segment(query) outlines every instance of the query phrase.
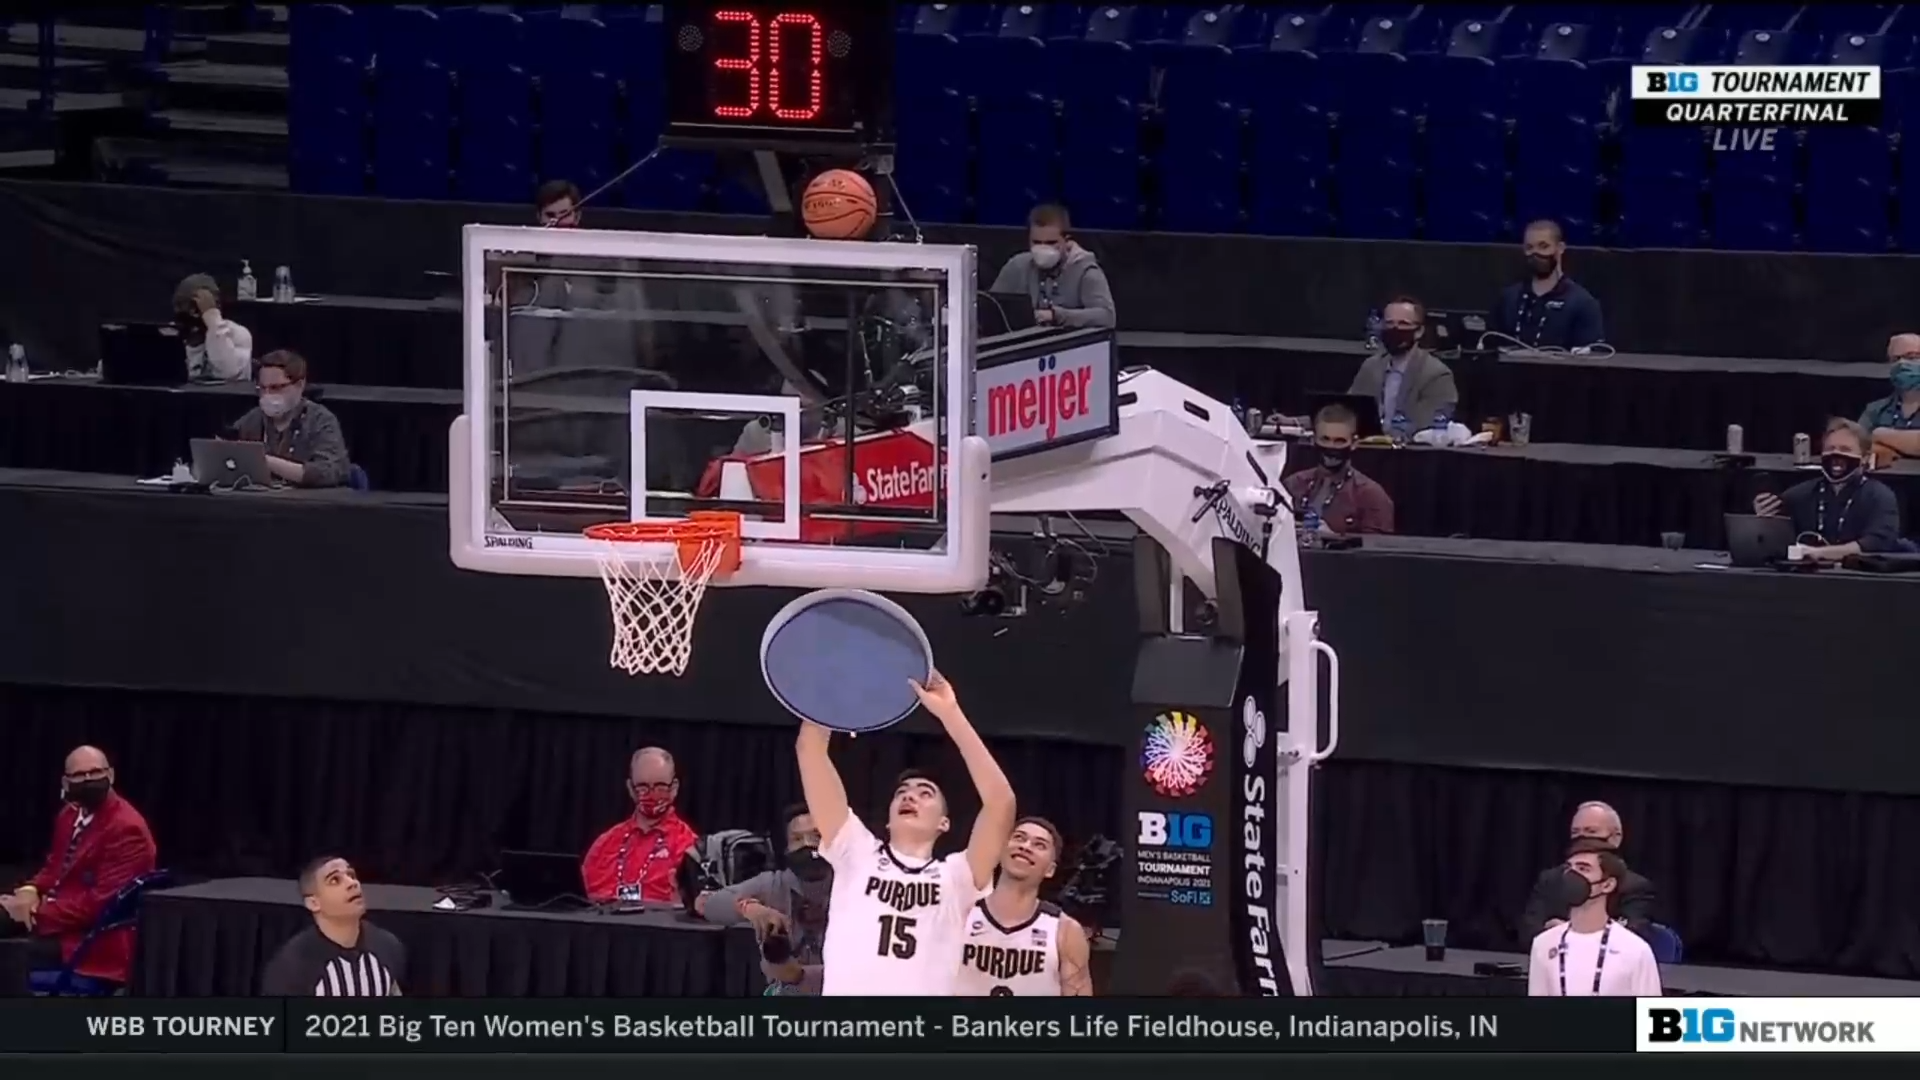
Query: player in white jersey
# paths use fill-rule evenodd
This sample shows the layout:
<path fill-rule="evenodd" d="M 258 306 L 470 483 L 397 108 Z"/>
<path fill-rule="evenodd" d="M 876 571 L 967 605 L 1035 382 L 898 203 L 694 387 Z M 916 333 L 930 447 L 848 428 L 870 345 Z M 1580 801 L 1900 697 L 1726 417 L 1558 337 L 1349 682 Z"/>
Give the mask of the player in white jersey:
<path fill-rule="evenodd" d="M 941 724 L 961 756 L 982 803 L 964 852 L 936 859 L 934 845 L 951 826 L 946 799 L 936 783 L 914 771 L 899 780 L 890 801 L 885 841 L 876 838 L 850 810 L 845 786 L 829 755 L 830 730 L 810 722 L 804 722 L 795 748 L 805 801 L 823 840 L 820 853 L 835 870 L 822 951 L 824 996 L 952 996 L 969 911 L 989 887 L 1016 817 L 1015 797 L 1008 780 L 961 709 L 949 683 L 936 673 L 925 687 L 913 686 L 922 704 Z"/>
<path fill-rule="evenodd" d="M 1021 819 L 1012 832 L 992 893 L 977 903 L 969 917 L 956 991 L 959 996 L 1090 996 L 1092 992 L 1088 964 L 1089 944 L 1083 927 L 1052 904 L 1039 900 L 1039 889 L 1056 871 L 1062 846 L 1058 830 L 1044 818 L 1030 817 Z"/>

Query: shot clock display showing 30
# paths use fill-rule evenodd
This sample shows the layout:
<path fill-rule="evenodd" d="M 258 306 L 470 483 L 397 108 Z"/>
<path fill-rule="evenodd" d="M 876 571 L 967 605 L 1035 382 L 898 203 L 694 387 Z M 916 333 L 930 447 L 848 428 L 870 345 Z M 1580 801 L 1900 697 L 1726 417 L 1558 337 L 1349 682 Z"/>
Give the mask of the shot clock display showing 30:
<path fill-rule="evenodd" d="M 682 2 L 665 4 L 667 139 L 671 144 L 796 152 L 863 152 L 891 146 L 893 4 L 874 0 L 791 0 L 785 3 Z"/>

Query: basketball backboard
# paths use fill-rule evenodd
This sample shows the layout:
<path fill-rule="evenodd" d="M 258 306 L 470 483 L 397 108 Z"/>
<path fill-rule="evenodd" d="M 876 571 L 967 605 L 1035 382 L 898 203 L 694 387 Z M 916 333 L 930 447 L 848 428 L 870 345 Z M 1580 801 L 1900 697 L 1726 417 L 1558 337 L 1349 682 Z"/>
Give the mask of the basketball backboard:
<path fill-rule="evenodd" d="M 596 523 L 680 521 L 693 510 L 731 510 L 742 514 L 742 565 L 723 584 L 937 593 L 970 591 L 986 582 L 988 563 L 988 448 L 969 433 L 973 381 L 975 261 L 970 247 L 469 225 L 464 231 L 465 408 L 451 435 L 450 523 L 452 560 L 468 570 L 510 574 L 595 577 L 602 544 L 581 534 Z"/>

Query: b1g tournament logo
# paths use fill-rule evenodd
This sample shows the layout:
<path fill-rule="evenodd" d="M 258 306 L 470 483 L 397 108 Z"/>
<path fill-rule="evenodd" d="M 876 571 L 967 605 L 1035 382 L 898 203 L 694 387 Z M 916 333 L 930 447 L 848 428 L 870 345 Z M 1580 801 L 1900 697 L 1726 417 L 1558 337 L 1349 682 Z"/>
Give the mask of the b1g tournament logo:
<path fill-rule="evenodd" d="M 1197 717 L 1183 712 L 1171 711 L 1157 716 L 1148 724 L 1141 762 L 1143 777 L 1154 793 L 1161 798 L 1177 799 L 1192 796 L 1204 786 L 1214 769 L 1216 752 L 1212 735 Z"/>

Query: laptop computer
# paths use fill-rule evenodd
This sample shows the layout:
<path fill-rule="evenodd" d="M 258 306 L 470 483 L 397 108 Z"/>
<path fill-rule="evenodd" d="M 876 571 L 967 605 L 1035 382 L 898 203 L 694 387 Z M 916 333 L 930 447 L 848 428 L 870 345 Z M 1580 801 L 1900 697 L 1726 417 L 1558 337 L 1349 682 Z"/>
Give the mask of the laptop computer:
<path fill-rule="evenodd" d="M 570 854 L 506 850 L 500 853 L 500 868 L 492 880 L 497 889 L 506 895 L 503 909 L 557 911 L 582 909 L 591 906 L 585 897 L 579 857 Z"/>
<path fill-rule="evenodd" d="M 1786 517 L 1727 513 L 1724 518 L 1729 554 L 1734 567 L 1765 567 L 1785 562 L 1794 537 L 1792 522 Z"/>
<path fill-rule="evenodd" d="M 122 323 L 102 323 L 99 328 L 99 346 L 102 381 L 110 384 L 144 386 L 177 386 L 188 382 L 185 347 L 177 327 L 172 324 Z"/>
<path fill-rule="evenodd" d="M 1479 349 L 1481 338 L 1489 329 L 1488 313 L 1483 311 L 1428 311 L 1422 344 L 1429 352 L 1474 351 Z"/>
<path fill-rule="evenodd" d="M 1384 433 L 1379 413 L 1378 402 L 1369 396 L 1327 391 L 1309 391 L 1306 396 L 1309 423 L 1325 406 L 1337 404 L 1345 406 L 1353 412 L 1358 422 L 1357 438 L 1379 437 Z"/>
<path fill-rule="evenodd" d="M 1028 329 L 1037 326 L 1033 302 L 1026 293 L 988 292 L 983 290 L 976 295 L 976 336 L 984 337 Z"/>
<path fill-rule="evenodd" d="M 208 439 L 191 439 L 190 444 L 193 474 L 196 483 L 227 488 L 238 487 L 271 487 L 276 483 L 268 467 L 265 445 L 261 442 Z"/>

